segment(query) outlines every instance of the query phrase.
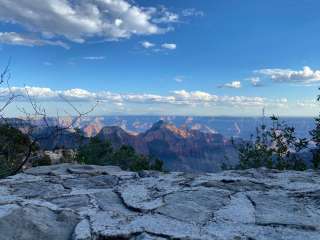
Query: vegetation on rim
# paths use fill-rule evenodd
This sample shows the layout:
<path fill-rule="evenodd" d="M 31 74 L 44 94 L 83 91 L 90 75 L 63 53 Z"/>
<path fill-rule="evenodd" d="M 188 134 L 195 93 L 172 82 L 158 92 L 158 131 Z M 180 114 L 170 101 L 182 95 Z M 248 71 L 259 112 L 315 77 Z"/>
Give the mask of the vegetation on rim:
<path fill-rule="evenodd" d="M 251 140 L 240 145 L 239 150 L 239 154 L 240 162 L 238 168 L 243 169 L 263 167 L 274 168 L 280 170 L 295 170 L 302 171 L 307 169 L 307 166 L 303 158 L 300 153 L 307 150 L 312 152 L 312 165 L 314 169 L 320 169 L 320 116 L 315 118 L 315 128 L 309 132 L 311 138 L 309 139 L 296 137 L 295 128 L 287 125 L 285 122 L 281 122 L 279 118 L 275 116 L 271 117 L 272 124 L 271 128 L 263 124 L 258 128 L 256 130 L 256 135 L 251 135 Z M 309 143 L 313 143 L 316 147 L 309 149 Z M 316 99 L 320 102 L 320 94 Z"/>

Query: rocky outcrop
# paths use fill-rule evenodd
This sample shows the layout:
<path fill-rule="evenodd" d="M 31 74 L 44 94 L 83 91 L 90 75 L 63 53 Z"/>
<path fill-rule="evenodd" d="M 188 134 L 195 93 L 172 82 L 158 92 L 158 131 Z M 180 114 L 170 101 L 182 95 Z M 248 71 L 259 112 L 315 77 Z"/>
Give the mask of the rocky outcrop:
<path fill-rule="evenodd" d="M 72 239 L 74 240 L 107 239 L 151 240 L 178 239 L 248 240 L 253 239 L 265 240 L 269 239 L 296 240 L 306 239 L 311 240 L 320 240 L 320 173 L 311 171 L 301 172 L 280 172 L 263 169 L 243 171 L 229 171 L 216 174 L 201 174 L 144 172 L 136 173 L 123 171 L 117 167 L 107 166 L 90 166 L 65 164 L 53 166 L 32 168 L 20 174 L 0 181 L 0 240 L 18 240 Z"/>

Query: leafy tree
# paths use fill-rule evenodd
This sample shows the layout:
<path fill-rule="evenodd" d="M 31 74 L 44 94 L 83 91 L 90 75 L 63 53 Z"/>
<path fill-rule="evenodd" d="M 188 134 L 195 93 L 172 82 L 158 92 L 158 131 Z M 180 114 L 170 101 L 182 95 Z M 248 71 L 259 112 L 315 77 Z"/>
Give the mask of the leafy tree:
<path fill-rule="evenodd" d="M 138 155 L 135 151 L 131 146 L 123 145 L 125 146 L 120 147 L 114 154 L 113 159 L 113 163 L 121 167 L 122 169 L 127 170 L 132 170 L 137 171 L 141 169 L 148 169 L 149 167 L 149 163 L 147 158 L 143 156 Z"/>
<path fill-rule="evenodd" d="M 320 114 L 319 116 L 315 118 L 315 128 L 309 132 L 311 136 L 311 140 L 315 143 L 316 147 L 312 152 L 313 156 L 313 160 L 312 161 L 314 170 L 315 169 L 320 169 Z M 318 95 L 317 100 L 319 103 L 320 99 L 320 95 Z M 320 88 L 319 89 L 320 91 Z"/>
<path fill-rule="evenodd" d="M 308 143 L 307 139 L 303 138 L 297 138 L 295 134 L 295 128 L 287 125 L 285 122 L 280 122 L 278 117 L 272 116 L 271 118 L 273 125 L 269 133 L 271 140 L 271 147 L 273 154 L 274 159 L 275 167 L 280 170 L 290 169 L 299 170 L 305 170 L 306 166 L 303 160 L 299 157 L 299 153 L 307 147 Z"/>
<path fill-rule="evenodd" d="M 110 142 L 108 141 L 103 141 L 96 137 L 90 139 L 89 144 L 80 147 L 78 151 L 77 157 L 77 161 L 84 164 L 105 165 L 116 165 L 120 167 L 125 170 L 137 171 L 144 170 L 155 170 L 162 171 L 163 166 L 163 162 L 159 159 L 155 159 L 139 154 L 130 146 L 125 145 L 121 146 L 118 150 L 114 150 Z"/>
<path fill-rule="evenodd" d="M 21 165 L 26 157 L 25 153 L 29 151 L 29 147 L 31 144 L 30 138 L 19 130 L 15 128 L 8 124 L 1 124 L 0 127 L 0 177 L 4 177 L 10 175 L 13 169 L 15 169 Z M 33 153 L 37 150 L 37 146 L 32 146 L 31 153 Z"/>
<path fill-rule="evenodd" d="M 241 145 L 239 150 L 240 166 L 241 169 L 264 167 L 275 168 L 281 170 L 289 169 L 298 170 L 306 170 L 306 165 L 299 155 L 299 153 L 307 147 L 308 143 L 307 139 L 303 138 L 297 138 L 295 134 L 295 129 L 289 126 L 284 122 L 280 122 L 278 117 L 272 115 L 271 119 L 272 123 L 272 127 L 268 129 L 266 125 L 262 125 L 258 128 L 255 140 L 251 136 L 251 141 Z"/>
<path fill-rule="evenodd" d="M 251 140 L 246 142 L 240 146 L 239 153 L 240 163 L 239 167 L 242 169 L 265 167 L 272 168 L 273 163 L 272 162 L 272 151 L 269 147 L 269 135 L 265 125 L 261 125 L 260 127 L 256 129 L 256 139 L 252 134 L 251 136 Z"/>
<path fill-rule="evenodd" d="M 163 163 L 161 160 L 152 158 L 153 157 L 146 156 L 136 153 L 136 151 L 131 146 L 123 145 L 120 149 L 115 152 L 113 158 L 113 163 L 120 166 L 122 169 L 134 171 L 147 170 L 153 170 L 162 171 L 163 169 Z"/>
<path fill-rule="evenodd" d="M 163 161 L 157 158 L 155 159 L 151 158 L 152 166 L 151 164 L 150 170 L 160 171 L 164 171 Z"/>
<path fill-rule="evenodd" d="M 98 138 L 97 137 L 93 137 L 87 145 L 80 146 L 76 159 L 79 163 L 85 164 L 100 165 L 105 165 L 112 164 L 113 153 L 113 149 L 111 143 L 108 141 L 102 141 Z"/>

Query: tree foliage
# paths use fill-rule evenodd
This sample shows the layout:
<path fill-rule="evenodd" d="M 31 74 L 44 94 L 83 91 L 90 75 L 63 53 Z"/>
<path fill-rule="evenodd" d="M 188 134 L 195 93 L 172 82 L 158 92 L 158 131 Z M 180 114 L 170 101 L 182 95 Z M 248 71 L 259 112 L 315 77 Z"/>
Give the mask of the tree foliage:
<path fill-rule="evenodd" d="M 107 141 L 102 141 L 96 137 L 92 137 L 94 138 L 91 138 L 89 143 L 80 147 L 77 154 L 76 159 L 79 163 L 86 164 L 97 165 L 101 165 L 112 164 L 112 158 L 114 153 L 113 150 L 111 143 Z"/>
<path fill-rule="evenodd" d="M 311 140 L 315 145 L 315 149 L 312 150 L 313 160 L 312 158 L 313 168 L 316 169 L 320 169 L 320 114 L 319 116 L 315 118 L 315 128 L 309 132 L 311 136 Z M 319 102 L 320 100 L 320 95 L 318 95 L 317 98 L 317 102 Z M 319 89 L 320 91 L 320 88 Z"/>
<path fill-rule="evenodd" d="M 77 161 L 83 164 L 104 165 L 115 165 L 119 166 L 124 170 L 138 171 L 143 170 L 155 170 L 162 171 L 163 167 L 163 163 L 158 159 L 154 159 L 150 157 L 139 154 L 130 146 L 124 145 L 115 151 L 109 141 L 103 141 L 96 137 L 91 138 L 89 143 L 80 147 L 76 159 Z"/>
<path fill-rule="evenodd" d="M 19 130 L 7 124 L 1 124 L 0 127 L 0 178 L 11 174 L 12 169 L 15 169 L 20 166 L 23 162 L 26 156 L 25 154 L 28 152 L 31 145 L 31 141 L 30 138 Z M 31 151 L 33 154 L 37 150 L 37 146 L 32 146 Z"/>
<path fill-rule="evenodd" d="M 240 163 L 239 167 L 242 169 L 263 167 L 274 168 L 281 170 L 293 169 L 294 170 L 306 170 L 306 165 L 299 153 L 307 148 L 308 140 L 304 138 L 300 138 L 296 137 L 295 128 L 288 126 L 285 122 L 281 122 L 278 117 L 271 116 L 272 126 L 268 128 L 266 125 L 261 125 L 257 130 L 255 139 L 251 136 L 251 141 L 245 143 L 240 146 L 239 153 Z"/>

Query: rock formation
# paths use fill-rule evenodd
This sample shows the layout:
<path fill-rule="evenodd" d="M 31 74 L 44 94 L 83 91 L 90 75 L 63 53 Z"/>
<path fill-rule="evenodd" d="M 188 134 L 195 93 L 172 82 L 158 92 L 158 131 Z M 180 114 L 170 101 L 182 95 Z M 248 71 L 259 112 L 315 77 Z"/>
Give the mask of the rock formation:
<path fill-rule="evenodd" d="M 148 171 L 137 173 L 123 171 L 117 167 L 62 164 L 45 167 L 31 168 L 20 174 L 0 180 L 0 240 L 42 240 L 53 239 L 62 240 L 66 239 L 81 240 L 121 239 L 138 240 L 193 239 L 232 240 L 273 240 L 277 239 L 288 240 L 320 240 L 320 172 L 309 171 L 303 172 L 287 171 L 283 172 L 261 169 L 242 171 L 228 171 L 215 174 L 161 173 Z"/>
<path fill-rule="evenodd" d="M 118 147 L 122 145 L 129 145 L 135 148 L 136 151 L 142 154 L 154 156 L 159 158 L 164 161 L 166 169 L 173 171 L 196 172 L 214 172 L 219 171 L 223 163 L 229 166 L 234 166 L 238 164 L 238 152 L 232 143 L 220 134 L 216 133 L 206 132 L 185 128 L 178 128 L 174 125 L 164 121 L 159 121 L 153 125 L 150 129 L 145 132 L 135 135 L 129 133 L 117 126 L 107 127 L 103 128 L 97 136 L 101 139 L 111 141 L 113 146 Z"/>

